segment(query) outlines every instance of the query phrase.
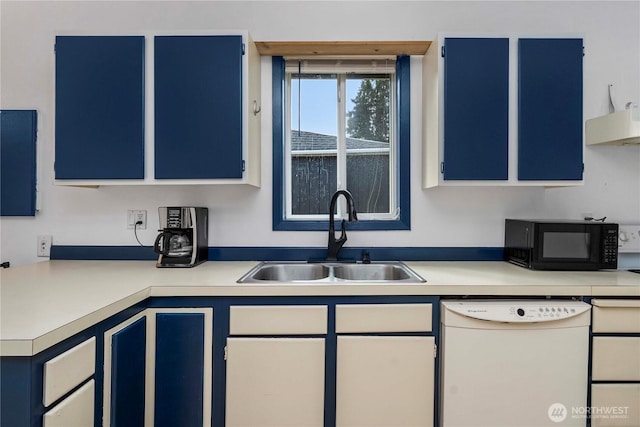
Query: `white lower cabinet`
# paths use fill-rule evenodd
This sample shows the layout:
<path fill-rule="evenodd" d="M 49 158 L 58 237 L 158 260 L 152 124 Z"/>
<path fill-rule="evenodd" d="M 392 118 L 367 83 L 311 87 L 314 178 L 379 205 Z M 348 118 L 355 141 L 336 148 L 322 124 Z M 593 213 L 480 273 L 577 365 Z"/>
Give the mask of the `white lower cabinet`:
<path fill-rule="evenodd" d="M 328 301 L 327 305 L 231 305 L 229 313 L 229 335 L 226 341 L 226 397 L 225 426 L 230 427 L 264 426 L 319 427 L 334 425 L 340 427 L 429 427 L 434 425 L 434 407 L 436 340 L 432 330 L 433 303 L 356 303 L 342 304 Z"/>
<path fill-rule="evenodd" d="M 423 336 L 340 336 L 337 340 L 336 417 L 336 426 L 433 426 L 434 378 L 434 358 L 435 338 Z"/>
<path fill-rule="evenodd" d="M 324 426 L 325 364 L 325 348 L 327 329 L 327 305 L 279 305 L 273 306 L 230 306 L 230 336 L 227 340 L 226 351 L 226 401 L 225 426 L 309 426 Z"/>
<path fill-rule="evenodd" d="M 324 426 L 325 338 L 228 338 L 227 343 L 226 414 L 226 426 Z"/>
<path fill-rule="evenodd" d="M 44 363 L 43 370 L 43 389 L 42 404 L 49 410 L 43 415 L 42 426 L 47 427 L 94 427 L 94 410 L 95 380 L 91 377 L 95 374 L 96 352 L 96 338 L 92 337 Z M 56 402 L 77 387 L 77 389 L 56 404 Z"/>
<path fill-rule="evenodd" d="M 63 400 L 52 409 L 45 413 L 43 417 L 43 427 L 94 427 L 94 409 L 95 381 L 92 379 Z"/>
<path fill-rule="evenodd" d="M 591 427 L 603 427 L 607 426 L 620 427 L 635 427 L 640 426 L 640 384 L 635 383 L 621 383 L 617 384 L 593 384 L 591 390 Z"/>
<path fill-rule="evenodd" d="M 590 414 L 591 427 L 640 427 L 640 299 L 592 299 L 593 310 L 592 327 L 592 376 Z"/>
<path fill-rule="evenodd" d="M 436 349 L 435 337 L 422 335 L 404 335 L 432 333 L 432 304 L 338 304 L 336 308 L 337 353 L 336 358 L 336 426 L 343 427 L 369 426 L 420 427 L 434 426 L 435 359 Z"/>

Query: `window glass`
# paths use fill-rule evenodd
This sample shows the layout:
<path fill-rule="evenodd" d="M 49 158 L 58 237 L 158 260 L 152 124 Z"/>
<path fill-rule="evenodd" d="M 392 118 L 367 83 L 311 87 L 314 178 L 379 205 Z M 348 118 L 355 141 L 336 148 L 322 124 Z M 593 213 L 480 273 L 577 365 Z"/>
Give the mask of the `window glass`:
<path fill-rule="evenodd" d="M 273 230 L 327 230 L 330 199 L 336 190 L 346 189 L 353 193 L 359 221 L 348 224 L 349 230 L 407 230 L 411 229 L 410 206 L 410 145 L 411 89 L 410 56 L 402 55 L 397 57 L 292 58 L 272 57 L 273 123 Z M 344 198 L 339 198 L 335 213 L 337 219 L 344 218 L 345 207 Z M 386 87 L 389 91 L 373 97 L 372 92 L 380 92 Z M 387 120 L 388 124 L 381 125 L 379 120 Z M 376 100 L 367 104 L 362 99 Z"/>
<path fill-rule="evenodd" d="M 291 219 L 319 219 L 326 218 L 331 197 L 337 189 L 346 189 L 352 193 L 359 219 L 394 219 L 396 198 L 393 190 L 395 181 L 393 124 L 391 107 L 393 95 L 391 74 L 351 73 L 345 71 L 336 73 L 320 73 L 288 72 L 287 77 L 288 97 L 287 144 L 286 157 L 287 217 Z M 342 216 L 342 206 L 338 203 L 337 216 Z"/>
<path fill-rule="evenodd" d="M 369 78 L 355 77 L 346 79 L 347 103 L 346 121 L 347 183 L 347 189 L 353 196 L 359 213 L 390 213 L 391 158 L 390 141 L 390 132 L 391 126 L 390 115 L 391 79 L 386 75 L 378 78 Z"/>

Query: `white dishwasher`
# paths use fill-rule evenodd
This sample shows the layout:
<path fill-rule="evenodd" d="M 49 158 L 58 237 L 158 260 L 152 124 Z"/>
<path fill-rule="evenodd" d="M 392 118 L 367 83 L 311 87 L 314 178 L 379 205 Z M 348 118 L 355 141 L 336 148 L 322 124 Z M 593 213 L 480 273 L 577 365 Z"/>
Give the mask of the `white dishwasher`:
<path fill-rule="evenodd" d="M 495 427 L 586 426 L 584 413 L 587 401 L 590 305 L 580 301 L 564 300 L 446 300 L 441 302 L 441 333 L 440 424 L 446 427 Z"/>

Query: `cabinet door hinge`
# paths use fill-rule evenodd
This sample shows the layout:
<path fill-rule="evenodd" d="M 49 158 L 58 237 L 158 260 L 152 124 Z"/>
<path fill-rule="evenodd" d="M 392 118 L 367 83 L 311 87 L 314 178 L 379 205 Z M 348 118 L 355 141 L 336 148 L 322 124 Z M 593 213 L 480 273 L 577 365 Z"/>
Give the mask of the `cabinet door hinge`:
<path fill-rule="evenodd" d="M 585 55 L 585 48 L 583 45 L 582 50 L 582 54 L 584 58 Z"/>
<path fill-rule="evenodd" d="M 242 55 L 245 55 L 246 50 L 246 46 L 245 43 L 242 43 Z"/>
<path fill-rule="evenodd" d="M 443 57 L 444 59 L 445 55 L 445 46 L 442 46 L 441 49 L 441 57 Z"/>
<path fill-rule="evenodd" d="M 444 162 L 441 162 L 441 166 L 440 170 L 441 174 L 444 174 Z"/>
<path fill-rule="evenodd" d="M 434 354 L 433 352 L 434 359 L 437 358 L 437 344 L 434 343 Z"/>
<path fill-rule="evenodd" d="M 228 357 L 228 348 L 226 345 L 224 348 L 224 360 L 226 361 Z"/>
<path fill-rule="evenodd" d="M 245 172 L 245 167 L 246 165 L 245 160 L 242 160 L 241 169 L 242 167 L 242 172 Z"/>

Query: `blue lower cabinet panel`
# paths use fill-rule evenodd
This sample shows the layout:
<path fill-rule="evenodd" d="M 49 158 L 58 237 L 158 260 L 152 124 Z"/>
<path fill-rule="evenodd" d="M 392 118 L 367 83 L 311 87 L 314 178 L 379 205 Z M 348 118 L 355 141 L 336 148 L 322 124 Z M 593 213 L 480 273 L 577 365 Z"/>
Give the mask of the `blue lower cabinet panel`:
<path fill-rule="evenodd" d="M 144 427 L 145 390 L 146 340 L 146 318 L 144 317 L 113 334 L 112 340 L 112 372 L 111 395 L 111 426 L 116 427 Z"/>
<path fill-rule="evenodd" d="M 196 313 L 158 313 L 156 317 L 156 361 L 155 384 L 155 413 L 154 418 L 156 427 L 178 427 L 203 426 L 204 355 L 204 314 Z"/>
<path fill-rule="evenodd" d="M 243 173 L 242 154 L 242 57 L 243 45 L 241 36 L 156 36 L 154 41 L 155 69 L 155 179 L 196 179 L 241 178 Z"/>
<path fill-rule="evenodd" d="M 444 44 L 444 165 L 444 180 L 506 180 L 508 176 L 509 40 L 505 38 L 446 38 Z"/>
<path fill-rule="evenodd" d="M 36 157 L 37 114 L 35 110 L 1 110 L 0 116 L 0 216 L 34 216 L 36 208 Z"/>
<path fill-rule="evenodd" d="M 30 357 L 1 357 L 0 362 L 0 426 L 30 426 L 32 414 L 32 366 Z"/>
<path fill-rule="evenodd" d="M 57 36 L 56 41 L 55 136 L 55 179 L 144 179 L 144 61 L 145 41 L 144 36 Z"/>
<path fill-rule="evenodd" d="M 520 39 L 518 50 L 519 54 L 518 145 L 518 180 L 581 180 L 583 176 L 583 39 Z"/>

